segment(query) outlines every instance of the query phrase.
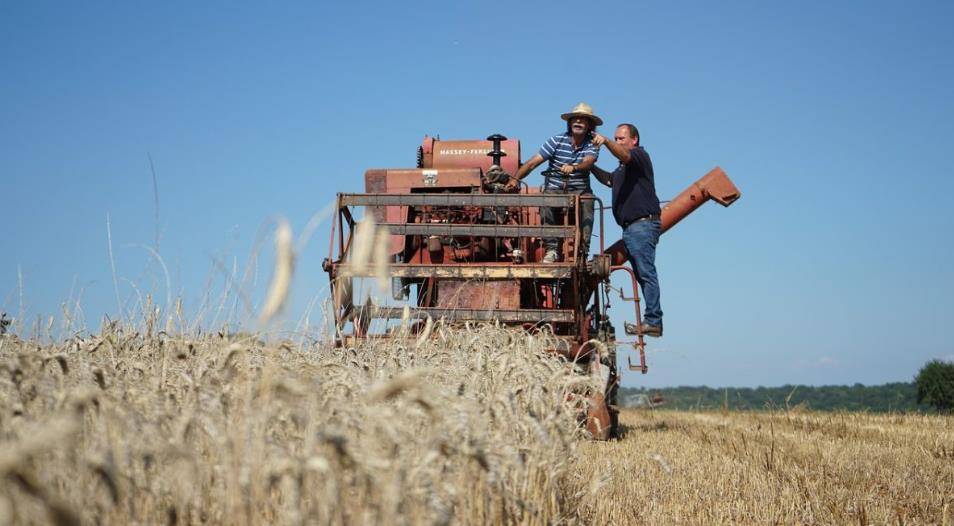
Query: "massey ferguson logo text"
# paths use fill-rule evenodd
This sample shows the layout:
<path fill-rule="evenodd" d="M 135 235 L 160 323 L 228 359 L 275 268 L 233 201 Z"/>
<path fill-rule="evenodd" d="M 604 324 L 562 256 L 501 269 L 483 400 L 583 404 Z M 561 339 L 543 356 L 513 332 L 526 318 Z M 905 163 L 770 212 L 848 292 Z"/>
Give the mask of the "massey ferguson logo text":
<path fill-rule="evenodd" d="M 439 154 L 446 155 L 486 155 L 493 150 L 489 149 L 480 149 L 474 148 L 472 149 L 448 149 L 440 150 Z M 507 151 L 503 149 L 500 150 L 504 153 L 507 153 Z"/>

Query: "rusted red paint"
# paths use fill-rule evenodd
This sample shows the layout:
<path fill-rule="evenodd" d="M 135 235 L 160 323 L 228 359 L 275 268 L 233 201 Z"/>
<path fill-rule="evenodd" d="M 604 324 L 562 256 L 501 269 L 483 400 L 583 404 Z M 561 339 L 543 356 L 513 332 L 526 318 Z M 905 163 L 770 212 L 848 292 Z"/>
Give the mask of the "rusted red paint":
<path fill-rule="evenodd" d="M 661 210 L 661 228 L 664 233 L 707 201 L 711 199 L 725 207 L 729 206 L 741 197 L 741 193 L 724 171 L 720 167 L 716 167 L 691 185 L 673 199 Z"/>
<path fill-rule="evenodd" d="M 492 159 L 487 154 L 492 150 L 492 142 L 487 140 L 442 140 L 426 136 L 422 145 L 423 157 L 423 167 L 443 169 L 452 168 L 467 168 L 476 167 L 486 172 L 492 164 Z M 507 155 L 501 158 L 501 168 L 511 175 L 515 173 L 520 163 L 520 141 L 511 139 L 501 142 L 501 150 Z"/>
<path fill-rule="evenodd" d="M 518 281 L 502 281 L 444 280 L 439 283 L 437 307 L 452 309 L 458 308 L 496 310 L 501 309 L 511 310 L 520 308 L 520 285 Z"/>

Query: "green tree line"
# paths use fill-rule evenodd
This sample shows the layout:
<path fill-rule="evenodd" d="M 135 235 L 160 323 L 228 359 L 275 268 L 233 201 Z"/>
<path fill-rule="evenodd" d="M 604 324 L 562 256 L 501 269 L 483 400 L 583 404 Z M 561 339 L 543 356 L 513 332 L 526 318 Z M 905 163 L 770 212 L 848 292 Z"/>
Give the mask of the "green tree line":
<path fill-rule="evenodd" d="M 620 388 L 620 401 L 623 406 L 631 407 L 645 405 L 648 401 L 662 397 L 662 407 L 679 410 L 720 409 L 727 405 L 730 410 L 766 410 L 790 408 L 799 406 L 814 410 L 840 410 L 882 412 L 903 411 L 934 411 L 931 407 L 918 404 L 918 388 L 914 382 L 896 382 L 867 387 L 863 384 L 820 386 L 788 385 L 776 387 L 736 388 L 714 388 L 703 386 L 685 386 L 662 388 Z"/>

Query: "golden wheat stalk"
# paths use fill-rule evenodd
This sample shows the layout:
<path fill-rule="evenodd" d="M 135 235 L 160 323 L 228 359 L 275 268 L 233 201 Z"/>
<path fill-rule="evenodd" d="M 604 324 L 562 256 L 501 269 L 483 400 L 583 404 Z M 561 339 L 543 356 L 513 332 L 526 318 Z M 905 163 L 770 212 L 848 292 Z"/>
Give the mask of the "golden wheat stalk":
<path fill-rule="evenodd" d="M 259 323 L 266 323 L 274 317 L 283 307 L 288 295 L 294 268 L 294 254 L 292 246 L 293 240 L 292 229 L 286 220 L 281 219 L 276 229 L 275 238 L 275 268 L 265 301 L 259 316 Z"/>
<path fill-rule="evenodd" d="M 355 228 L 348 258 L 352 275 L 357 276 L 362 276 L 366 274 L 371 257 L 375 241 L 376 229 L 375 221 L 373 215 L 368 214 L 359 221 Z"/>
<path fill-rule="evenodd" d="M 377 230 L 374 241 L 374 251 L 373 255 L 374 269 L 374 273 L 377 283 L 378 290 L 382 295 L 386 293 L 390 284 L 389 281 L 389 255 L 390 241 L 391 237 L 389 231 L 385 228 L 381 228 Z"/>

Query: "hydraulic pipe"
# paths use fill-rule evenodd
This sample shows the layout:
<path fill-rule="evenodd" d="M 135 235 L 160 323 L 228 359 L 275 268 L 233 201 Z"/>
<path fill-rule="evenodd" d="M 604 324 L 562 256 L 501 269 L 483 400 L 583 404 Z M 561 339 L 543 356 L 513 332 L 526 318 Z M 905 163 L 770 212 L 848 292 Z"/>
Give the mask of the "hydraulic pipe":
<path fill-rule="evenodd" d="M 710 199 L 726 207 L 730 205 L 740 198 L 741 194 L 739 190 L 720 167 L 716 167 L 691 185 L 668 203 L 661 211 L 661 233 L 664 233 Z M 628 260 L 624 242 L 621 239 L 604 251 L 611 256 L 612 265 L 622 265 Z"/>

